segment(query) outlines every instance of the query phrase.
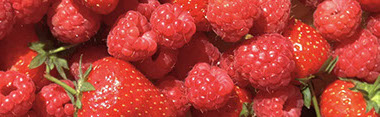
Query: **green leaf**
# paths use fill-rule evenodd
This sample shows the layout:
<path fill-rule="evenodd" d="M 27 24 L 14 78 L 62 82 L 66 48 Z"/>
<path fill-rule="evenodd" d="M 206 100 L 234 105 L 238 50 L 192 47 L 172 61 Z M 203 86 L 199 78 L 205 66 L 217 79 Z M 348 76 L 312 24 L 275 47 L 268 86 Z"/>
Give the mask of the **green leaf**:
<path fill-rule="evenodd" d="M 298 81 L 305 86 L 307 86 L 308 82 L 312 79 L 316 77 L 313 75 L 311 75 L 305 78 L 297 78 L 296 80 Z"/>
<path fill-rule="evenodd" d="M 84 77 L 84 81 L 87 81 L 89 75 L 92 69 L 92 64 L 90 64 L 90 65 L 85 72 Z"/>
<path fill-rule="evenodd" d="M 45 44 L 41 42 L 32 42 L 31 44 L 30 42 L 29 48 L 35 51 L 40 54 L 45 53 L 47 52 L 44 50 Z"/>
<path fill-rule="evenodd" d="M 329 65 L 333 58 L 334 57 L 330 56 L 329 57 L 324 63 L 321 67 L 318 72 L 320 73 L 325 71 L 328 65 Z"/>
<path fill-rule="evenodd" d="M 250 112 L 249 111 L 249 107 L 248 109 L 249 104 L 246 102 L 244 102 L 242 106 L 242 109 L 240 113 L 239 117 L 249 117 Z"/>
<path fill-rule="evenodd" d="M 73 95 L 66 90 L 65 90 L 68 95 L 70 99 L 72 104 L 74 104 L 75 103 L 75 99 Z"/>
<path fill-rule="evenodd" d="M 338 55 L 335 59 L 330 62 L 325 71 L 330 74 L 331 72 L 334 68 L 339 58 Z"/>
<path fill-rule="evenodd" d="M 311 88 L 307 87 L 306 88 L 302 90 L 304 105 L 306 107 L 309 109 L 310 109 L 312 96 L 311 93 L 310 89 Z"/>
<path fill-rule="evenodd" d="M 46 61 L 47 57 L 46 53 L 42 53 L 44 54 L 39 54 L 35 57 L 33 59 L 29 65 L 29 68 L 32 69 L 39 67 L 41 65 Z"/>
<path fill-rule="evenodd" d="M 62 63 L 62 60 L 58 60 L 61 59 L 56 57 L 57 56 L 50 56 L 50 58 L 54 64 L 57 70 L 61 77 L 65 79 L 66 81 L 67 79 L 67 77 L 65 73 L 62 65 L 67 64 L 67 61 L 66 63 Z M 65 59 L 64 61 L 66 61 Z"/>
<path fill-rule="evenodd" d="M 69 69 L 68 65 L 67 60 L 66 60 L 62 58 L 58 58 L 54 59 L 56 60 L 55 64 L 61 66 L 66 69 Z"/>
<path fill-rule="evenodd" d="M 78 100 L 78 96 L 75 104 L 78 109 L 81 109 L 82 108 L 82 104 L 80 100 L 79 98 Z"/>
<path fill-rule="evenodd" d="M 83 82 L 82 86 L 80 87 L 80 91 L 83 92 L 87 91 L 91 91 L 95 90 L 94 86 L 90 83 L 88 82 Z"/>

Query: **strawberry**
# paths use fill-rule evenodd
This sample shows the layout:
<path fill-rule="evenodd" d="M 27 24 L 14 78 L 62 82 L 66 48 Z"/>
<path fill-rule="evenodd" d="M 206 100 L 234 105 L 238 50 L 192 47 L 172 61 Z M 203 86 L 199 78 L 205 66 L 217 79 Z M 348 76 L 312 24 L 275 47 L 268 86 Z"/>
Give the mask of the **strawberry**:
<path fill-rule="evenodd" d="M 167 117 L 175 116 L 176 113 L 173 109 L 173 104 L 169 101 L 166 98 L 149 80 L 132 65 L 130 63 L 111 57 L 107 57 L 94 62 L 93 65 L 94 66 L 88 77 L 87 81 L 93 85 L 95 89 L 94 91 L 84 92 L 81 102 L 83 103 L 82 109 L 79 110 L 78 115 L 79 117 L 98 116 L 127 116 L 125 117 L 134 116 L 157 117 L 163 116 Z"/>
<path fill-rule="evenodd" d="M 120 0 L 80 0 L 80 2 L 88 8 L 95 12 L 99 14 L 107 14 L 113 11 L 116 7 L 119 1 Z"/>
<path fill-rule="evenodd" d="M 296 78 L 303 78 L 307 77 L 312 74 L 316 73 L 325 62 L 328 58 L 330 55 L 330 46 L 328 42 L 318 33 L 317 33 L 315 29 L 299 20 L 295 19 L 290 24 L 285 32 L 284 31 L 284 36 L 290 40 L 292 42 L 293 46 L 293 52 L 295 60 L 296 65 L 296 69 L 294 73 Z"/>

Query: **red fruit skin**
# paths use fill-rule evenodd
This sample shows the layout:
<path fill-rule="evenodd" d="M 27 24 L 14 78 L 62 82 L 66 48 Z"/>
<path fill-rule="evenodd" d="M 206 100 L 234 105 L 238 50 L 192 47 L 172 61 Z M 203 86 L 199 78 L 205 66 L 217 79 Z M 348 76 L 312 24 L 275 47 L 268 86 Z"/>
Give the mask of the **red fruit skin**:
<path fill-rule="evenodd" d="M 372 15 L 368 17 L 367 22 L 366 29 L 368 29 L 371 33 L 379 38 L 380 36 L 380 14 L 372 14 Z"/>
<path fill-rule="evenodd" d="M 243 103 L 251 103 L 252 101 L 252 97 L 251 93 L 243 88 L 241 88 L 237 86 L 235 86 L 234 91 L 232 95 L 226 105 L 216 110 L 202 112 L 198 110 L 192 110 L 192 115 L 196 117 L 241 117 L 239 116 L 242 109 Z"/>
<path fill-rule="evenodd" d="M 135 10 L 139 12 L 149 20 L 153 11 L 160 5 L 160 2 L 157 0 L 138 0 L 141 2 L 138 5 Z M 144 2 L 145 1 L 147 2 Z"/>
<path fill-rule="evenodd" d="M 260 17 L 254 22 L 253 27 L 250 32 L 253 34 L 257 34 L 274 33 L 281 33 L 286 26 L 287 26 L 290 14 L 291 5 L 291 1 L 289 0 L 258 0 L 259 2 L 257 5 L 260 9 L 262 11 Z"/>
<path fill-rule="evenodd" d="M 95 12 L 99 14 L 108 14 L 113 11 L 116 7 L 119 1 L 120 0 L 80 0 L 81 3 L 88 8 Z"/>
<path fill-rule="evenodd" d="M 0 116 L 4 117 L 19 116 L 25 115 L 32 106 L 33 102 L 35 99 L 35 87 L 33 81 L 29 77 L 24 74 L 14 71 L 8 71 L 6 72 L 0 71 L 0 78 L 3 80 L 0 80 L 0 92 L 1 90 L 0 97 Z"/>
<path fill-rule="evenodd" d="M 0 41 L 0 52 L 2 55 L 2 57 L 0 57 L 0 69 L 6 71 L 6 70 L 17 71 L 21 73 L 25 74 L 32 79 L 34 83 L 36 88 L 36 92 L 37 92 L 44 86 L 50 83 L 51 82 L 43 77 L 45 70 L 45 65 L 42 65 L 38 67 L 33 69 L 29 69 L 29 65 L 32 60 L 38 53 L 30 49 L 29 48 L 29 43 L 38 41 L 38 38 L 35 32 L 33 25 L 16 25 L 13 30 L 13 31 L 8 34 L 5 38 L 5 39 Z"/>
<path fill-rule="evenodd" d="M 82 55 L 82 72 L 85 72 L 92 63 L 102 58 L 110 56 L 109 55 L 107 51 L 107 47 L 103 45 L 92 45 L 88 44 L 90 45 L 85 45 L 79 48 L 72 56 L 69 61 L 71 75 L 72 74 L 77 81 L 79 78 L 79 64 L 80 58 Z"/>
<path fill-rule="evenodd" d="M 152 80 L 156 79 L 160 79 L 162 78 L 170 72 L 174 67 L 177 61 L 178 52 L 180 51 L 176 50 L 173 50 L 169 48 L 162 47 L 158 49 L 158 51 L 154 54 L 157 54 L 157 56 L 153 56 L 145 59 L 141 61 L 135 62 L 135 64 L 136 68 L 140 70 L 147 78 Z"/>
<path fill-rule="evenodd" d="M 380 5 L 380 1 L 376 0 L 357 0 L 360 4 L 362 8 L 364 11 L 373 12 L 380 12 L 380 8 L 379 10 Z"/>
<path fill-rule="evenodd" d="M 295 68 L 295 63 L 293 59 L 293 47 L 291 42 L 280 34 L 272 33 L 274 34 L 265 34 L 254 39 L 250 39 L 244 44 L 243 44 L 234 50 L 234 61 L 235 67 L 238 73 L 245 79 L 249 80 L 252 86 L 258 89 L 266 90 L 269 89 L 275 89 L 279 88 L 283 86 L 287 86 L 292 79 L 291 74 Z"/>
<path fill-rule="evenodd" d="M 152 28 L 158 35 L 159 36 L 157 42 L 160 45 L 174 49 L 176 49 L 180 48 L 191 40 L 191 38 L 195 32 L 196 30 L 196 26 L 195 26 L 193 17 L 185 10 L 178 5 L 174 4 L 175 5 L 169 4 L 168 3 L 159 6 L 154 10 L 151 16 L 150 21 Z"/>
<path fill-rule="evenodd" d="M 293 46 L 293 52 L 295 60 L 296 67 L 294 73 L 296 78 L 305 78 L 312 74 L 317 73 L 321 67 L 325 62 L 331 54 L 330 51 L 330 47 L 331 48 L 328 42 L 318 33 L 316 31 L 314 28 L 306 24 L 299 20 L 295 19 L 288 26 L 283 35 L 292 42 Z"/>
<path fill-rule="evenodd" d="M 179 79 L 185 79 L 187 75 L 188 72 L 192 69 L 195 64 L 202 62 L 208 63 L 214 65 L 216 64 L 220 57 L 220 52 L 217 47 L 216 47 L 211 43 L 207 40 L 209 40 L 207 36 L 202 33 L 196 33 L 191 41 L 182 48 L 179 49 L 178 61 L 175 65 L 174 69 Z"/>
<path fill-rule="evenodd" d="M 302 94 L 301 93 L 299 88 L 295 86 L 290 85 L 285 87 L 284 87 L 277 90 L 273 91 L 260 90 L 253 99 L 253 109 L 256 115 L 260 117 L 300 117 L 303 104 Z"/>
<path fill-rule="evenodd" d="M 94 66 L 88 77 L 88 82 L 94 86 L 96 90 L 88 92 L 84 92 L 82 100 L 84 106 L 78 112 L 78 117 L 99 116 L 126 116 L 161 117 L 173 117 L 176 113 L 173 107 L 172 102 L 168 101 L 166 97 L 141 73 L 131 64 L 122 60 L 110 57 L 108 57 L 95 61 L 93 64 Z"/>
<path fill-rule="evenodd" d="M 157 45 L 156 41 L 158 37 L 156 33 L 152 31 L 149 23 L 145 17 L 138 12 L 134 11 L 130 11 L 120 18 L 115 26 L 111 30 L 107 38 L 108 53 L 116 58 L 119 58 L 128 61 L 136 61 L 144 59 L 151 56 L 155 53 L 157 49 Z"/>
<path fill-rule="evenodd" d="M 14 10 L 17 22 L 23 24 L 31 24 L 39 22 L 47 12 L 49 7 L 50 7 L 52 1 L 50 0 L 8 0 L 12 5 L 12 7 Z"/>
<path fill-rule="evenodd" d="M 361 21 L 362 15 L 362 11 L 359 3 L 355 0 L 327 0 L 318 5 L 318 6 L 314 13 L 313 18 L 314 16 L 314 24 L 316 28 L 323 37 L 330 41 L 343 41 L 354 34 L 357 30 Z"/>
<path fill-rule="evenodd" d="M 196 25 L 197 31 L 209 31 L 211 30 L 211 26 L 207 19 L 206 20 L 206 16 L 205 18 L 207 12 L 208 0 L 172 0 L 171 3 L 180 5 L 181 7 L 190 12 L 191 16 L 194 18 L 194 22 Z"/>
<path fill-rule="evenodd" d="M 100 16 L 94 13 L 81 4 L 77 4 L 74 0 L 60 0 L 62 1 L 55 2 L 48 12 L 48 24 L 51 31 L 54 36 L 60 41 L 64 43 L 75 44 L 81 43 L 87 41 L 93 36 L 94 36 L 99 29 L 100 27 Z"/>
<path fill-rule="evenodd" d="M 326 88 L 321 97 L 320 103 L 321 115 L 324 117 L 350 116 L 361 117 L 376 117 L 378 116 L 374 111 L 373 109 L 367 113 L 366 112 L 366 104 L 365 100 L 360 92 L 355 92 L 349 89 L 350 88 L 355 87 L 353 83 L 340 80 L 336 80 L 336 81 L 332 83 Z"/>
<path fill-rule="evenodd" d="M 234 87 L 233 81 L 231 79 L 228 75 L 226 71 L 216 66 L 210 66 L 209 64 L 205 63 L 197 63 L 189 73 L 185 80 L 185 85 L 187 88 L 187 93 L 188 91 L 187 97 L 192 105 L 197 109 L 203 111 L 211 110 L 215 110 L 219 108 L 224 106 L 228 101 L 233 91 Z"/>
<path fill-rule="evenodd" d="M 107 26 L 113 26 L 121 15 L 124 14 L 130 10 L 132 10 L 136 8 L 137 8 L 137 7 L 139 3 L 139 1 L 137 0 L 119 0 L 119 2 L 115 9 L 110 13 L 106 15 L 105 15 L 102 17 L 104 22 Z"/>
<path fill-rule="evenodd" d="M 184 117 L 185 116 L 187 111 L 189 111 L 191 105 L 190 104 L 188 99 L 187 98 L 187 89 L 184 84 L 184 82 L 179 80 L 174 80 L 177 79 L 172 76 L 168 76 L 163 80 L 158 82 L 157 85 L 157 86 L 161 91 L 168 99 L 170 102 L 170 100 L 172 101 L 177 112 L 177 116 L 182 117 Z"/>
<path fill-rule="evenodd" d="M 224 41 L 229 42 L 235 42 L 241 39 L 244 35 L 248 34 L 249 31 L 253 24 L 253 21 L 257 19 L 260 14 L 260 10 L 257 5 L 258 5 L 258 1 L 256 0 L 239 0 L 241 1 L 233 0 L 209 0 L 208 7 L 206 15 L 207 19 L 210 23 L 214 32 L 224 40 Z"/>
<path fill-rule="evenodd" d="M 334 69 L 334 73 L 339 77 L 347 78 L 351 78 L 355 77 L 364 80 L 368 82 L 374 82 L 378 76 L 380 71 L 380 42 L 378 38 L 370 33 L 367 29 L 363 29 L 356 34 L 347 41 L 336 46 L 336 48 L 333 54 L 333 57 L 340 57 Z"/>
<path fill-rule="evenodd" d="M 12 29 L 15 22 L 15 14 L 13 9 L 11 5 L 8 1 L 9 0 L 0 0 L 0 14 L 3 14 L 0 17 L 0 40 L 2 40 L 7 34 L 11 32 Z"/>
<path fill-rule="evenodd" d="M 248 80 L 248 79 L 243 78 L 237 71 L 235 67 L 236 67 L 235 65 L 233 52 L 234 51 L 230 50 L 225 52 L 221 55 L 221 57 L 219 61 L 219 67 L 227 71 L 229 76 L 230 76 L 233 81 L 234 81 L 235 85 L 242 87 L 246 87 L 250 84 Z"/>
<path fill-rule="evenodd" d="M 74 106 L 71 102 L 71 101 L 64 88 L 57 84 L 53 83 L 42 88 L 40 92 L 36 95 L 36 99 L 33 105 L 33 109 L 36 110 L 36 114 L 41 117 L 72 117 L 74 113 Z M 63 82 L 70 86 L 70 87 L 74 88 L 74 84 L 70 81 L 66 80 L 61 81 Z"/>

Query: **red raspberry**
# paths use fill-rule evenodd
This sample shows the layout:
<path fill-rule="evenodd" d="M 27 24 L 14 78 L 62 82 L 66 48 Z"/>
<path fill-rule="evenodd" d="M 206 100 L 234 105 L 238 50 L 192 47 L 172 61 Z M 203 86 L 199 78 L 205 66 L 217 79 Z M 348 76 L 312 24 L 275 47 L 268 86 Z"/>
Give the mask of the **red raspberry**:
<path fill-rule="evenodd" d="M 187 97 L 192 105 L 197 109 L 203 111 L 211 110 L 215 110 L 219 108 L 224 106 L 228 101 L 233 91 L 234 87 L 233 81 L 231 79 L 228 75 L 226 71 L 216 66 L 210 66 L 209 64 L 205 63 L 197 63 L 193 68 L 188 74 L 188 75 L 185 80 L 185 85 L 188 89 L 187 88 L 188 93 Z"/>
<path fill-rule="evenodd" d="M 37 115 L 41 117 L 54 117 L 52 116 L 59 117 L 64 117 L 73 116 L 74 111 L 74 107 L 71 103 L 71 101 L 64 88 L 58 85 L 58 84 L 53 83 L 51 84 L 46 86 L 42 88 L 42 90 L 36 95 L 36 99 L 32 109 L 36 110 Z M 71 81 L 67 80 L 62 81 L 72 87 L 74 87 L 74 85 Z"/>
<path fill-rule="evenodd" d="M 180 48 L 185 44 L 189 42 L 191 39 L 196 30 L 196 25 L 195 27 L 194 21 L 192 17 L 187 11 L 183 9 L 178 5 L 174 4 L 175 5 L 169 4 L 163 4 L 158 7 L 152 14 L 150 20 L 153 30 L 158 33 L 159 37 L 157 41 L 159 43 L 158 44 L 175 49 Z"/>
<path fill-rule="evenodd" d="M 318 5 L 318 6 L 315 12 L 314 13 L 314 24 L 316 28 L 322 36 L 331 41 L 341 41 L 346 39 L 351 36 L 356 32 L 359 25 L 361 21 L 361 15 L 362 13 L 361 8 L 359 4 L 356 0 L 327 0 Z"/>
<path fill-rule="evenodd" d="M 153 55 L 156 51 L 157 47 L 156 41 L 157 37 L 156 33 L 152 31 L 150 25 L 145 17 L 138 12 L 134 11 L 130 11 L 120 18 L 115 26 L 111 30 L 108 36 L 107 41 L 108 51 L 112 56 L 123 59 L 129 61 L 134 61 L 141 60 L 148 57 Z"/>
<path fill-rule="evenodd" d="M 259 17 L 260 13 L 257 4 L 257 0 L 209 0 L 208 9 L 206 16 L 209 22 L 210 22 L 215 33 L 223 39 L 224 41 L 229 42 L 235 42 L 241 39 L 244 35 L 248 34 L 249 31 L 253 24 L 253 21 Z"/>
<path fill-rule="evenodd" d="M 291 6 L 291 1 L 289 0 L 259 0 L 258 6 L 259 6 L 262 12 L 260 16 L 257 21 L 255 21 L 252 30 L 251 28 L 251 33 L 261 34 L 268 33 L 281 33 L 283 30 L 287 25 L 289 19 Z"/>
<path fill-rule="evenodd" d="M 16 19 L 19 23 L 24 24 L 28 24 L 35 23 L 39 22 L 46 13 L 51 4 L 51 0 L 8 0 L 12 5 L 13 8 L 15 12 Z"/>
<path fill-rule="evenodd" d="M 0 17 L 0 39 L 1 41 L 4 37 L 6 35 L 11 31 L 14 23 L 14 12 L 11 5 L 8 1 L 9 0 L 0 0 L 0 14 L 3 14 Z"/>
<path fill-rule="evenodd" d="M 303 102 L 302 95 L 299 88 L 291 85 L 285 87 L 278 89 L 280 90 L 272 91 L 268 92 L 264 90 L 260 90 L 256 95 L 253 100 L 253 109 L 256 115 L 260 117 L 262 116 L 265 117 L 269 116 L 272 117 L 300 117 L 303 104 Z"/>
<path fill-rule="evenodd" d="M 88 8 L 95 12 L 99 14 L 108 14 L 113 11 L 116 7 L 119 1 L 120 0 L 80 0 L 80 2 Z"/>
<path fill-rule="evenodd" d="M 169 48 L 162 47 L 158 49 L 158 51 L 153 56 L 145 59 L 141 61 L 135 63 L 136 68 L 137 68 L 149 79 L 160 79 L 162 78 L 171 71 L 176 63 L 177 62 L 178 50 L 173 50 Z"/>
<path fill-rule="evenodd" d="M 161 4 L 157 1 L 159 0 L 138 0 L 142 3 L 139 3 L 136 9 L 136 11 L 140 12 L 143 15 L 149 20 L 153 11 Z"/>
<path fill-rule="evenodd" d="M 235 65 L 233 51 L 227 51 L 222 54 L 220 59 L 219 62 L 219 67 L 227 71 L 229 75 L 236 85 L 241 86 L 239 87 L 244 87 L 248 86 L 249 83 L 248 79 L 244 79 L 236 70 Z"/>
<path fill-rule="evenodd" d="M 81 55 L 82 57 L 82 72 L 85 72 L 92 63 L 102 58 L 109 56 L 107 51 L 107 47 L 102 45 L 84 45 L 86 46 L 81 46 L 72 56 L 69 62 L 71 66 L 70 67 L 70 71 L 71 73 L 77 81 L 79 78 L 79 63 Z"/>
<path fill-rule="evenodd" d="M 368 18 L 367 24 L 366 27 L 371 33 L 379 38 L 380 36 L 380 14 L 374 14 L 369 17 Z"/>
<path fill-rule="evenodd" d="M 275 33 L 273 34 L 265 34 L 256 38 L 257 39 L 251 39 L 247 42 L 239 47 L 234 51 L 235 61 L 235 68 L 244 79 L 249 79 L 253 87 L 260 89 L 274 89 L 278 88 L 282 86 L 287 86 L 292 79 L 291 74 L 295 68 L 295 63 L 293 59 L 293 52 L 292 54 L 293 47 L 290 41 L 286 39 L 281 35 Z"/>
<path fill-rule="evenodd" d="M 380 7 L 379 9 L 380 5 L 380 1 L 378 0 L 357 0 L 361 5 L 362 9 L 369 12 L 380 12 Z"/>
<path fill-rule="evenodd" d="M 117 6 L 112 12 L 108 14 L 103 17 L 103 20 L 107 26 L 113 26 L 116 22 L 121 15 L 124 14 L 130 10 L 132 10 L 136 8 L 137 8 L 137 7 L 139 3 L 139 1 L 137 0 L 119 0 L 119 2 Z"/>
<path fill-rule="evenodd" d="M 300 0 L 300 2 L 301 2 L 307 6 L 315 8 L 322 2 L 325 0 Z"/>
<path fill-rule="evenodd" d="M 211 29 L 211 25 L 210 24 L 206 18 L 205 16 L 206 16 L 208 1 L 209 0 L 173 0 L 172 3 L 176 4 L 181 5 L 181 7 L 190 12 L 194 19 L 194 23 L 196 24 L 197 31 L 208 31 Z"/>
<path fill-rule="evenodd" d="M 8 71 L 6 72 L 0 71 L 0 116 L 4 117 L 21 116 L 27 113 L 28 111 L 32 106 L 33 102 L 35 99 L 35 87 L 33 81 L 27 76 L 18 72 L 14 71 Z"/>
<path fill-rule="evenodd" d="M 53 35 L 60 41 L 66 43 L 75 44 L 84 42 L 88 40 L 94 35 L 95 35 L 98 30 L 100 27 L 100 19 L 99 15 L 95 14 L 85 7 L 83 5 L 77 4 L 72 0 L 61 0 L 60 2 L 56 2 L 53 6 L 49 11 L 48 14 L 48 24 Z"/>
<path fill-rule="evenodd" d="M 181 116 L 179 117 L 185 116 L 186 112 L 189 110 L 191 105 L 190 106 L 189 101 L 186 96 L 187 96 L 187 91 L 183 81 L 178 80 L 174 80 L 177 79 L 171 76 L 169 76 L 164 79 L 166 80 L 160 81 L 158 83 L 158 88 L 162 90 L 161 91 L 167 98 L 173 102 L 174 106 L 177 111 L 177 116 Z"/>
<path fill-rule="evenodd" d="M 380 40 L 366 29 L 363 29 L 355 35 L 348 40 L 338 45 L 337 46 L 333 55 L 335 57 L 339 56 L 339 59 L 334 69 L 334 73 L 339 77 L 354 77 L 365 80 L 368 82 L 374 82 L 378 76 L 380 71 Z"/>
<path fill-rule="evenodd" d="M 192 69 L 194 65 L 201 62 L 205 62 L 211 64 L 216 64 L 216 63 L 220 57 L 220 53 L 218 49 L 213 44 L 209 42 L 207 37 L 202 33 L 196 33 L 193 37 L 192 41 L 191 41 L 182 48 L 180 49 L 179 50 L 178 60 L 176 64 L 174 69 L 177 74 L 178 79 L 184 79 L 187 75 L 188 72 Z"/>

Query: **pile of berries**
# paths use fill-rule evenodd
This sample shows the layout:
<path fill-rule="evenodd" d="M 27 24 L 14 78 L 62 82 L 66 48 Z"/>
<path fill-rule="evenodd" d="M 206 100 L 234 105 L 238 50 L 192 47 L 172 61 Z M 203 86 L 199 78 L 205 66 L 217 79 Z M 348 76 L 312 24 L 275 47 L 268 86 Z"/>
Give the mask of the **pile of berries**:
<path fill-rule="evenodd" d="M 311 116 L 324 117 L 347 116 L 380 117 L 380 0 L 374 0 L 0 0 L 0 117 L 74 117 L 105 116 L 116 117 L 120 116 L 133 117 L 137 116 L 146 117 L 289 117 Z"/>

